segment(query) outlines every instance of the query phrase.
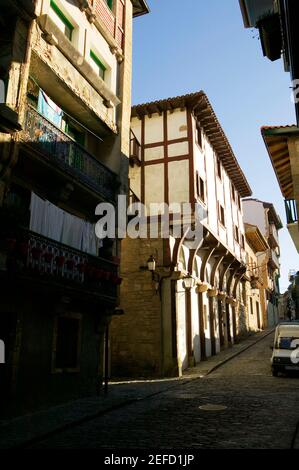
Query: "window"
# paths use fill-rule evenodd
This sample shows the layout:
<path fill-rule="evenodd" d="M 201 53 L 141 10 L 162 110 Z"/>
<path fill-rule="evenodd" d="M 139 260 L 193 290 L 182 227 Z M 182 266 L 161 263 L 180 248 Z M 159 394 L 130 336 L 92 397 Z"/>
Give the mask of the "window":
<path fill-rule="evenodd" d="M 253 308 L 253 301 L 251 296 L 250 298 L 250 307 L 251 315 L 255 314 L 254 313 Z"/>
<path fill-rule="evenodd" d="M 231 197 L 234 202 L 235 202 L 235 189 L 232 183 L 231 184 Z"/>
<path fill-rule="evenodd" d="M 201 149 L 202 147 L 202 135 L 201 128 L 199 127 L 197 127 L 197 144 L 198 144 Z"/>
<path fill-rule="evenodd" d="M 79 371 L 79 359 L 81 335 L 81 314 L 65 314 L 56 318 L 55 329 L 55 336 L 53 356 L 53 369 L 57 372 L 68 371 L 70 372 Z"/>
<path fill-rule="evenodd" d="M 241 246 L 244 250 L 245 248 L 245 239 L 243 233 L 241 236 Z"/>
<path fill-rule="evenodd" d="M 241 199 L 239 193 L 238 195 L 238 205 L 240 211 L 241 209 Z"/>
<path fill-rule="evenodd" d="M 235 241 L 236 239 L 237 243 L 240 243 L 240 239 L 238 227 L 236 225 L 235 227 Z"/>
<path fill-rule="evenodd" d="M 85 132 L 80 129 L 78 125 L 69 118 L 65 118 L 65 132 L 74 140 L 83 147 L 85 144 Z"/>
<path fill-rule="evenodd" d="M 109 8 L 112 10 L 113 6 L 113 0 L 106 0 L 106 2 Z"/>
<path fill-rule="evenodd" d="M 219 206 L 219 219 L 222 225 L 225 226 L 225 214 L 223 206 L 220 203 Z"/>
<path fill-rule="evenodd" d="M 91 64 L 93 68 L 100 77 L 104 80 L 105 78 L 105 74 L 106 68 L 96 54 L 91 50 L 90 52 Z"/>
<path fill-rule="evenodd" d="M 197 195 L 204 203 L 205 201 L 205 184 L 204 180 L 200 177 L 198 173 L 197 174 L 197 182 L 196 180 L 197 186 Z"/>
<path fill-rule="evenodd" d="M 221 180 L 222 176 L 221 163 L 218 157 L 216 162 L 217 168 L 217 175 Z"/>
<path fill-rule="evenodd" d="M 73 30 L 74 32 L 74 27 L 64 14 L 53 0 L 51 0 L 50 6 L 55 15 L 55 21 L 57 25 L 63 32 L 70 41 L 72 40 Z"/>

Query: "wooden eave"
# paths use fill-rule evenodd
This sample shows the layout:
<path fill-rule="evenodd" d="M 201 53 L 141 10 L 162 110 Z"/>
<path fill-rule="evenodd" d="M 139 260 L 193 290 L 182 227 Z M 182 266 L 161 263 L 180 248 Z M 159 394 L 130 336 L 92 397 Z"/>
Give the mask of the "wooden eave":
<path fill-rule="evenodd" d="M 278 181 L 282 193 L 285 199 L 294 199 L 294 189 L 292 176 L 288 143 L 288 139 L 290 136 L 299 135 L 299 129 L 295 126 L 284 126 L 280 127 L 263 127 L 261 131 L 270 159 Z"/>

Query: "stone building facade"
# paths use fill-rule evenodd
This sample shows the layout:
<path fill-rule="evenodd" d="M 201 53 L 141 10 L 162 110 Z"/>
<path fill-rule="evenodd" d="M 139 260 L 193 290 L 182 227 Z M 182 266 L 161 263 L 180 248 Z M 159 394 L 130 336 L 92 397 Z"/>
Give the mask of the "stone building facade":
<path fill-rule="evenodd" d="M 269 245 L 269 249 L 263 252 L 259 258 L 262 267 L 261 273 L 263 289 L 260 293 L 263 316 L 263 323 L 264 327 L 270 327 L 276 325 L 279 320 L 279 305 L 280 289 L 279 285 L 280 271 L 280 250 L 279 237 L 278 233 L 282 226 L 281 220 L 272 203 L 264 202 L 257 199 L 245 199 L 243 202 L 244 219 L 245 223 L 257 226 Z"/>
<path fill-rule="evenodd" d="M 0 336 L 5 344 L 7 362 L 1 369 L 1 403 L 5 403 L 5 412 L 15 414 L 51 404 L 95 393 L 102 384 L 103 370 L 103 342 L 105 329 L 119 303 L 119 268 L 120 248 L 117 242 L 96 240 L 94 228 L 96 207 L 101 201 L 116 204 L 118 194 L 127 194 L 130 136 L 132 53 L 132 17 L 149 12 L 145 0 L 37 0 L 7 1 L 1 11 L 0 60 L 0 78 L 5 90 L 4 102 L 0 106 L 0 275 L 1 279 Z"/>
<path fill-rule="evenodd" d="M 247 312 L 246 316 L 247 322 L 246 326 L 248 331 L 257 331 L 265 328 L 265 315 L 264 310 L 265 288 L 263 280 L 267 271 L 267 262 L 264 261 L 264 254 L 268 252 L 269 246 L 265 238 L 262 234 L 257 226 L 245 223 L 246 241 L 246 262 L 247 270 L 244 279 L 246 282 L 246 302 Z"/>

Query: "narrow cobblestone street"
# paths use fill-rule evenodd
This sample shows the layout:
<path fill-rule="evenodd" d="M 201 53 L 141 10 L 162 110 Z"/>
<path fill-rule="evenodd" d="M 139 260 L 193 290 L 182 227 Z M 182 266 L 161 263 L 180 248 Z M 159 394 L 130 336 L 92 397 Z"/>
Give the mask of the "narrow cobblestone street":
<path fill-rule="evenodd" d="M 299 377 L 286 377 L 272 378 L 269 359 L 271 354 L 270 347 L 274 338 L 272 334 L 205 377 L 182 383 L 168 390 L 105 414 L 83 425 L 79 425 L 36 444 L 33 448 L 71 448 L 144 449 L 155 448 L 160 449 L 173 448 L 205 449 L 218 448 L 226 449 L 233 448 L 246 448 L 263 449 L 278 448 L 284 449 L 291 448 L 295 436 L 297 423 L 299 419 Z M 221 405 L 227 408 L 220 410 L 201 410 L 200 406 L 207 405 Z"/>

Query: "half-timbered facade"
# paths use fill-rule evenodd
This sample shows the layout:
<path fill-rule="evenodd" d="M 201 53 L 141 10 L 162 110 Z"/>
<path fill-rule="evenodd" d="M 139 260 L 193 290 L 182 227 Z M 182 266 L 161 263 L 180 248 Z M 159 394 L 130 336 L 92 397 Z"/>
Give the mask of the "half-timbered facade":
<path fill-rule="evenodd" d="M 181 374 L 183 370 L 233 343 L 238 337 L 244 302 L 244 283 L 240 282 L 245 272 L 245 236 L 241 198 L 251 195 L 251 190 L 205 93 L 199 92 L 191 94 L 132 107 L 132 135 L 130 161 L 130 184 L 132 199 L 145 205 L 149 214 L 156 215 L 159 224 L 159 215 L 151 204 L 160 203 L 172 206 L 171 230 L 168 238 L 152 237 L 132 239 L 126 238 L 123 242 L 121 304 L 126 314 L 121 318 L 115 318 L 112 323 L 111 352 L 112 375 L 164 375 Z M 180 236 L 173 235 L 180 219 L 175 217 L 176 210 L 185 203 L 190 205 L 193 222 L 201 214 L 202 233 L 195 243 L 186 230 Z M 155 270 L 149 273 L 146 269 L 148 259 L 156 262 Z"/>

